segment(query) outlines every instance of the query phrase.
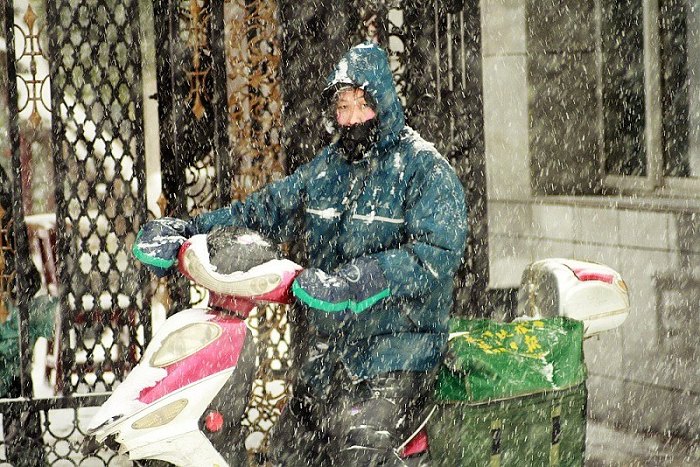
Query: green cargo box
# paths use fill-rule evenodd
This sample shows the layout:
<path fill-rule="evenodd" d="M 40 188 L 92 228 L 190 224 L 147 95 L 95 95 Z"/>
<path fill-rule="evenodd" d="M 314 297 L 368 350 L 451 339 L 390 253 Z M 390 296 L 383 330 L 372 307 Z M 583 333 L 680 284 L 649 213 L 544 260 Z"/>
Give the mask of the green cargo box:
<path fill-rule="evenodd" d="M 452 319 L 450 328 L 451 336 L 445 363 L 440 373 L 435 397 L 437 408 L 428 426 L 432 457 L 435 465 L 454 466 L 581 466 L 584 461 L 586 422 L 586 374 L 582 349 L 583 328 L 581 322 L 559 317 L 519 323 L 498 323 L 488 320 Z"/>
<path fill-rule="evenodd" d="M 506 400 L 472 404 L 463 402 L 440 402 L 428 426 L 433 465 L 449 466 L 581 466 L 584 462 L 586 423 L 586 388 L 583 382 L 578 386 L 565 390 L 522 396 Z"/>

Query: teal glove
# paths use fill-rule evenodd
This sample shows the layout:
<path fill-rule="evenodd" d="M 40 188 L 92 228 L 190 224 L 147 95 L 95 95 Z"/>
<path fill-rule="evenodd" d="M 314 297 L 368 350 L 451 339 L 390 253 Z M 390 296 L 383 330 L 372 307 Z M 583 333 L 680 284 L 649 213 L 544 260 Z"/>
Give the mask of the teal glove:
<path fill-rule="evenodd" d="M 171 273 L 181 246 L 192 235 L 190 224 L 186 221 L 174 218 L 166 217 L 150 221 L 143 225 L 138 234 L 132 250 L 136 258 L 144 264 L 160 278 Z"/>
<path fill-rule="evenodd" d="M 344 319 L 348 312 L 356 314 L 364 311 L 391 295 L 386 279 L 376 260 L 372 259 L 361 258 L 351 262 L 339 269 L 332 275 L 315 268 L 306 269 L 297 278 L 292 286 L 292 292 L 301 302 L 310 307 L 329 313 L 336 313 L 339 319 Z"/>

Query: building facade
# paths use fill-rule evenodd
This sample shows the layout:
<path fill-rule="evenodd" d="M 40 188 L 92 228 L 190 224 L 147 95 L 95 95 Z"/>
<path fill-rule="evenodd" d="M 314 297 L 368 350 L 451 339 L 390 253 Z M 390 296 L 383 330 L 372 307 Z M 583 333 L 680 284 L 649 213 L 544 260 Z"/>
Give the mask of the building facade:
<path fill-rule="evenodd" d="M 625 429 L 656 432 L 696 439 L 700 436 L 697 420 L 700 416 L 700 343 L 700 135 L 700 6 L 694 1 L 636 0 L 568 0 L 559 2 L 535 0 L 483 0 L 482 5 L 485 145 L 488 195 L 490 287 L 499 288 L 517 287 L 523 267 L 531 261 L 548 257 L 570 257 L 605 263 L 621 272 L 630 289 L 631 313 L 622 327 L 584 343 L 589 372 L 589 416 Z"/>

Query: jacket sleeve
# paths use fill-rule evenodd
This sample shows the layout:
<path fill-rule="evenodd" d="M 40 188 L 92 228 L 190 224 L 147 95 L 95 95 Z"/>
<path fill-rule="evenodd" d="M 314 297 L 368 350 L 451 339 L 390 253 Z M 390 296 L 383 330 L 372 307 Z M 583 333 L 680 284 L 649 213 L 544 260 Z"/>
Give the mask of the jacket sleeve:
<path fill-rule="evenodd" d="M 464 191 L 461 183 L 453 169 L 445 159 L 439 158 L 433 167 L 421 166 L 408 185 L 405 218 L 408 241 L 397 248 L 380 252 L 372 255 L 378 262 L 385 276 L 392 296 L 397 297 L 420 297 L 453 278 L 463 256 L 466 242 L 467 228 L 467 215 Z"/>
<path fill-rule="evenodd" d="M 243 201 L 235 201 L 230 205 L 211 212 L 201 214 L 191 220 L 192 233 L 207 233 L 217 226 L 234 226 L 250 228 L 258 231 L 278 242 L 288 241 L 294 234 L 295 218 L 303 201 L 306 190 L 304 180 L 307 166 L 302 166 L 297 171 L 281 180 L 269 184 L 251 194 Z"/>

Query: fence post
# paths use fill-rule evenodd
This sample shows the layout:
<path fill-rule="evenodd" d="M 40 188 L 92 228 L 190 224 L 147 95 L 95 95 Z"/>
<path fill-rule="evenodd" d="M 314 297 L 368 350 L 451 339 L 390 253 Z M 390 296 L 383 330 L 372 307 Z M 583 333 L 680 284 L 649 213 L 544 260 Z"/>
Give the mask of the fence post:
<path fill-rule="evenodd" d="M 17 100 L 18 95 L 16 75 L 14 32 L 14 0 L 5 0 L 5 21 L 7 56 L 8 122 L 8 132 L 12 154 L 12 168 L 14 172 L 12 179 L 12 210 L 15 259 L 16 306 L 18 311 L 18 327 L 19 337 L 21 397 L 29 397 L 31 393 L 31 381 L 29 377 L 31 361 L 31 353 L 29 347 L 28 307 L 30 298 L 26 292 L 29 288 L 29 263 L 30 259 L 29 246 L 24 220 L 24 208 L 22 198 L 21 155 L 19 125 L 19 112 Z"/>

